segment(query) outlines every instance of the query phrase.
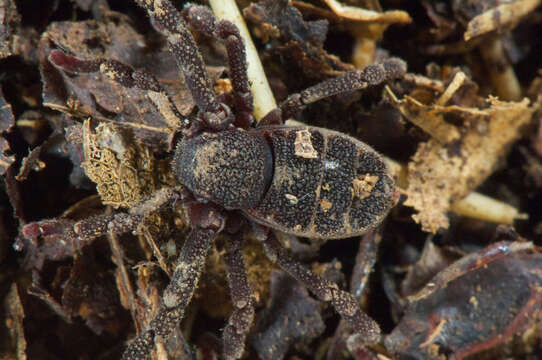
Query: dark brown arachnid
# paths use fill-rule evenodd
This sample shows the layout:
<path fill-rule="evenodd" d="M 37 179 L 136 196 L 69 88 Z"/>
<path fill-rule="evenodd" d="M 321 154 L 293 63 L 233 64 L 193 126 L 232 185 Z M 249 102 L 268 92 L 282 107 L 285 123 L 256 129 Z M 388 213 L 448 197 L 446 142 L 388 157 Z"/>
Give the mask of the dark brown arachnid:
<path fill-rule="evenodd" d="M 126 87 L 134 87 L 167 97 L 167 110 L 179 118 L 181 137 L 173 158 L 173 171 L 179 183 L 178 187 L 159 190 L 151 198 L 132 207 L 128 212 L 77 223 L 74 230 L 82 237 L 95 237 L 107 232 L 120 233 L 132 230 L 146 217 L 156 211 L 182 203 L 186 206 L 192 230 L 186 239 L 180 254 L 170 283 L 164 292 L 162 308 L 146 330 L 130 343 L 123 356 L 127 360 L 148 358 L 156 341 L 165 341 L 180 322 L 197 286 L 207 253 L 218 232 L 228 233 L 226 265 L 234 310 L 223 333 L 223 356 L 228 359 L 240 358 L 243 352 L 245 339 L 254 318 L 253 300 L 242 256 L 242 231 L 248 231 L 231 214 L 244 213 L 252 230 L 260 240 L 268 257 L 305 285 L 321 300 L 330 302 L 339 313 L 367 343 L 377 342 L 380 336 L 379 326 L 362 311 L 352 295 L 300 265 L 283 249 L 270 229 L 310 238 L 335 239 L 360 235 L 379 224 L 394 204 L 394 182 L 382 158 L 367 145 L 349 136 L 325 129 L 305 126 L 285 127 L 281 120 L 294 116 L 308 104 L 328 96 L 363 88 L 402 76 L 406 70 L 405 62 L 391 58 L 382 63 L 326 81 L 297 94 L 292 95 L 253 128 L 253 103 L 246 71 L 245 48 L 237 27 L 227 20 L 217 21 L 208 7 L 188 4 L 180 14 L 168 0 L 135 0 L 143 7 L 166 38 L 199 110 L 193 119 L 184 119 L 156 79 L 146 71 L 136 71 L 128 66 L 113 60 L 79 60 L 56 49 L 50 53 L 49 60 L 62 71 L 77 73 L 101 72 Z M 186 23 L 203 33 L 221 40 L 226 46 L 234 94 L 232 103 L 222 103 L 214 93 L 201 56 Z"/>

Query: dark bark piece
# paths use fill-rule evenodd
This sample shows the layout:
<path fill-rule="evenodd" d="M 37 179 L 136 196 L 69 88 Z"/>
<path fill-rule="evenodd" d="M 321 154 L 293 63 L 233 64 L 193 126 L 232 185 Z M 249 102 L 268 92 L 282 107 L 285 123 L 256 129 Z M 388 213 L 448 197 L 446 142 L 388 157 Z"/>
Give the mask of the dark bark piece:
<path fill-rule="evenodd" d="M 276 360 L 283 359 L 288 350 L 297 345 L 307 344 L 313 339 L 322 334 L 325 328 L 321 313 L 321 307 L 319 303 L 310 297 L 306 289 L 298 282 L 282 271 L 273 271 L 271 277 L 271 300 L 269 306 L 260 313 L 257 322 L 249 340 L 261 360 Z"/>
<path fill-rule="evenodd" d="M 353 329 L 362 344 L 373 344 L 378 342 L 380 338 L 380 328 L 378 324 L 366 314 L 362 312 L 357 301 L 353 295 L 347 292 L 340 290 L 337 285 L 329 281 L 318 276 L 295 260 L 282 247 L 274 235 L 272 233 L 263 243 L 267 256 L 274 262 L 307 287 L 316 296 L 322 301 L 330 302 L 335 309 Z"/>

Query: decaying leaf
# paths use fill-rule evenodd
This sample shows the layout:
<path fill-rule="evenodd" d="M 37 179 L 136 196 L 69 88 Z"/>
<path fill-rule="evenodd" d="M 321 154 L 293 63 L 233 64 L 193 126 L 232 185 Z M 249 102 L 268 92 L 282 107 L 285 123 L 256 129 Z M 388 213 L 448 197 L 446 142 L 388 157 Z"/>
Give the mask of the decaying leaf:
<path fill-rule="evenodd" d="M 264 0 L 260 2 L 252 4 L 244 10 L 244 15 L 250 20 L 261 24 L 259 35 L 267 42 L 271 38 L 277 38 L 282 35 L 292 40 L 302 42 L 309 42 L 319 47 L 322 47 L 326 37 L 328 28 L 328 22 L 324 20 L 314 21 L 304 21 L 300 12 L 287 1 L 283 0 Z"/>
<path fill-rule="evenodd" d="M 43 81 L 43 105 L 79 118 L 91 117 L 99 121 L 112 121 L 119 126 L 127 129 L 132 132 L 136 141 L 144 144 L 155 151 L 163 151 L 168 149 L 171 134 L 180 124 L 171 123 L 171 119 L 163 115 L 157 108 L 160 104 L 145 91 L 133 88 L 127 88 L 111 80 L 99 72 L 95 73 L 73 75 L 56 68 L 48 59 L 52 49 L 61 48 L 81 58 L 92 60 L 101 58 L 114 59 L 137 68 L 149 69 L 169 93 L 178 110 L 184 115 L 188 115 L 194 107 L 194 103 L 183 82 L 179 77 L 174 58 L 165 50 L 153 52 L 145 52 L 145 39 L 133 29 L 129 23 L 121 20 L 117 23 L 94 21 L 53 23 L 42 37 L 40 44 L 40 62 Z M 222 73 L 222 68 L 215 68 L 214 75 Z"/>
<path fill-rule="evenodd" d="M 69 277 L 63 285 L 63 289 L 61 303 L 63 308 L 73 316 L 76 315 L 84 319 L 88 327 L 97 334 L 118 332 L 119 321 L 115 318 L 123 315 L 118 313 L 119 299 L 114 280 L 112 274 L 102 269 L 96 265 L 96 260 L 91 251 L 84 251 L 82 255 L 75 258 L 72 268 L 71 266 Z"/>
<path fill-rule="evenodd" d="M 449 225 L 446 213 L 454 202 L 466 196 L 486 179 L 504 159 L 510 146 L 520 138 L 522 128 L 531 121 L 534 111 L 539 107 L 538 103 L 531 104 L 528 99 L 518 102 L 504 102 L 490 96 L 487 100 L 488 108 L 471 108 L 454 105 L 445 106 L 441 104 L 425 105 L 408 95 L 401 101 L 394 100 L 395 105 L 403 114 L 408 119 L 434 136 L 428 141 L 420 144 L 417 151 L 408 165 L 408 187 L 406 191 L 408 198 L 405 205 L 414 207 L 419 213 L 413 216 L 416 222 L 421 223 L 423 231 L 435 232 L 440 228 L 447 228 Z"/>

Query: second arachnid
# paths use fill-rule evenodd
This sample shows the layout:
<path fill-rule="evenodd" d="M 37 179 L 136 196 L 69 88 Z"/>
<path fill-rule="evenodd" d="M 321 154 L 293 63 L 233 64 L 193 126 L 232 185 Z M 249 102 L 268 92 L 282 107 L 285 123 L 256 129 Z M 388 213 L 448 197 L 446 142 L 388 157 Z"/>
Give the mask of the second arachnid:
<path fill-rule="evenodd" d="M 190 219 L 191 231 L 184 243 L 170 283 L 164 292 L 161 310 L 146 330 L 130 343 L 123 356 L 127 360 L 148 358 L 154 344 L 167 338 L 179 324 L 196 288 L 208 251 L 218 233 L 230 234 L 226 247 L 226 265 L 234 310 L 223 333 L 224 357 L 228 359 L 241 358 L 246 338 L 254 317 L 253 301 L 242 256 L 242 232 L 246 229 L 229 215 L 243 213 L 258 235 L 268 257 L 305 285 L 321 300 L 330 302 L 338 313 L 369 343 L 378 341 L 380 334 L 379 326 L 362 311 L 352 295 L 300 265 L 283 249 L 271 230 L 312 238 L 335 239 L 359 235 L 379 224 L 394 204 L 395 186 L 388 169 L 380 156 L 366 144 L 344 134 L 320 128 L 306 126 L 288 127 L 281 125 L 282 120 L 295 114 L 308 104 L 326 97 L 363 88 L 402 76 L 406 69 L 404 61 L 393 59 L 326 81 L 297 94 L 292 95 L 253 128 L 252 97 L 246 72 L 245 48 L 237 27 L 227 20 L 217 21 L 207 7 L 188 4 L 180 14 L 167 0 L 137 0 L 165 36 L 198 108 L 197 116 L 184 120 L 157 80 L 146 71 L 137 71 L 114 60 L 80 60 L 54 49 L 48 58 L 54 65 L 66 72 L 79 73 L 99 71 L 127 87 L 134 87 L 167 97 L 167 110 L 179 118 L 181 139 L 176 147 L 172 168 L 180 186 L 160 190 L 149 199 L 132 207 L 128 212 L 76 224 L 75 231 L 82 236 L 98 236 L 108 231 L 118 233 L 130 231 L 152 213 L 169 206 L 185 205 Z M 223 41 L 226 46 L 233 89 L 233 101 L 225 104 L 215 95 L 196 44 L 187 26 L 187 22 L 200 32 Z"/>

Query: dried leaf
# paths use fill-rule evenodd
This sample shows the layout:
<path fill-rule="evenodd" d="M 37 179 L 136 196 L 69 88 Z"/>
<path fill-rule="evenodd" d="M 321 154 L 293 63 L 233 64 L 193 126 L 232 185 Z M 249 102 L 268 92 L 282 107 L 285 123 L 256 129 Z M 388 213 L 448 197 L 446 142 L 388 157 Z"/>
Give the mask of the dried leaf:
<path fill-rule="evenodd" d="M 65 311 L 73 315 L 77 315 L 84 319 L 88 327 L 97 334 L 117 332 L 120 323 L 117 318 L 120 304 L 116 289 L 115 281 L 110 273 L 97 266 L 95 256 L 89 251 L 85 251 L 82 255 L 75 258 L 71 268 L 68 280 L 64 283 L 61 303 Z"/>
<path fill-rule="evenodd" d="M 126 21 L 121 19 L 117 24 L 111 21 L 105 23 L 96 21 L 53 23 L 43 37 L 40 44 L 41 72 L 44 83 L 43 90 L 43 101 L 44 105 L 77 117 L 92 117 L 100 121 L 113 121 L 119 126 L 132 131 L 137 141 L 156 151 L 168 150 L 170 136 L 178 124 L 171 124 L 157 109 L 155 102 L 148 96 L 147 91 L 124 87 L 99 73 L 81 74 L 76 75 L 68 74 L 56 68 L 49 62 L 48 57 L 51 50 L 57 47 L 68 50 L 77 57 L 91 59 L 105 58 L 114 59 L 126 64 L 151 71 L 169 93 L 180 112 L 184 115 L 188 115 L 194 107 L 193 100 L 178 75 L 178 69 L 174 59 L 168 51 L 145 52 L 145 39 L 132 28 Z M 219 73 L 223 70 L 219 68 L 215 73 Z"/>
<path fill-rule="evenodd" d="M 282 36 L 294 41 L 311 43 L 317 47 L 322 47 L 326 38 L 329 23 L 325 20 L 311 21 L 304 21 L 301 13 L 286 0 L 264 0 L 257 3 L 253 3 L 244 10 L 245 17 L 251 21 L 262 24 L 263 31 L 260 35 L 264 37 L 264 41 L 267 42 L 269 38 L 275 38 Z"/>
<path fill-rule="evenodd" d="M 534 111 L 539 107 L 538 103 L 531 105 L 528 99 L 518 102 L 504 102 L 491 97 L 488 100 L 490 107 L 486 109 L 468 108 L 456 106 L 426 106 L 406 96 L 405 101 L 407 105 L 399 105 L 408 109 L 403 112 L 411 121 L 423 121 L 422 128 L 427 124 L 438 132 L 433 131 L 435 138 L 420 144 L 408 167 L 409 174 L 408 179 L 409 184 L 406 191 L 408 198 L 405 205 L 414 207 L 419 213 L 412 217 L 421 224 L 424 231 L 435 232 L 440 228 L 448 228 L 446 213 L 454 202 L 466 196 L 487 178 L 495 169 L 505 156 L 509 148 L 521 135 L 521 129 L 530 122 Z M 455 123 L 461 123 L 462 127 L 456 127 L 445 122 L 449 119 L 453 119 Z M 416 120 L 414 114 L 418 115 Z"/>
<path fill-rule="evenodd" d="M 157 165 L 153 155 L 148 148 L 135 144 L 128 138 L 127 134 L 111 123 L 101 123 L 93 132 L 90 127 L 90 121 L 86 120 L 83 126 L 83 144 L 85 160 L 81 165 L 90 179 L 97 184 L 97 190 L 104 204 L 111 205 L 116 208 L 133 206 L 158 187 L 160 172 L 156 170 Z"/>

